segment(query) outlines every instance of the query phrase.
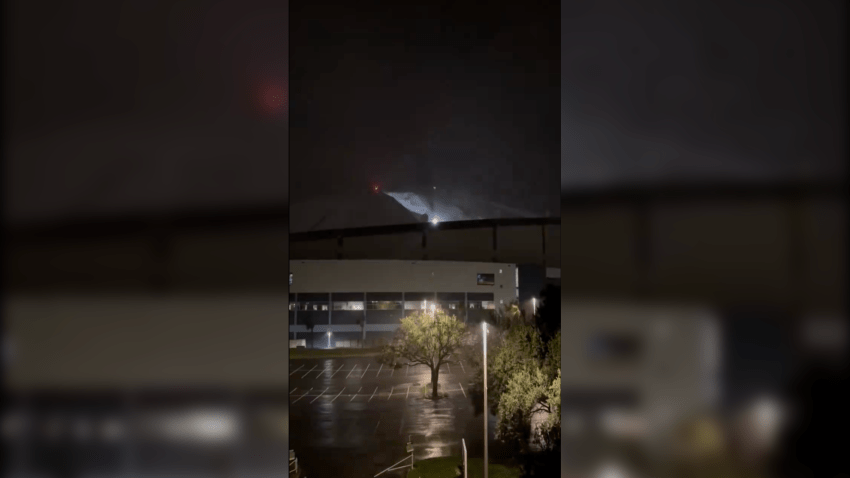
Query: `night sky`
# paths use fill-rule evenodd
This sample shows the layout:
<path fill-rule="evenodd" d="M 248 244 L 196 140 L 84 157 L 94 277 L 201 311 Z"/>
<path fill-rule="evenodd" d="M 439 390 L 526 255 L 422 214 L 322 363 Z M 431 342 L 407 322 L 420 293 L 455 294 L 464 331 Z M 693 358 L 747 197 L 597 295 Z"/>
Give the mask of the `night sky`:
<path fill-rule="evenodd" d="M 764 181 L 835 178 L 846 173 L 846 145 L 844 28 L 846 1 L 807 2 L 798 0 L 681 2 L 654 0 L 577 0 L 564 3 L 562 14 L 562 91 L 561 102 L 562 187 L 608 187 L 616 184 L 697 181 Z"/>
<path fill-rule="evenodd" d="M 545 209 L 557 210 L 559 154 L 558 129 L 560 86 L 558 4 L 553 2 L 512 3 L 457 7 L 456 2 L 432 2 L 424 8 L 389 2 L 385 5 L 357 2 L 334 7 L 302 0 L 292 3 L 291 123 L 292 204 L 327 195 L 357 196 L 377 182 L 386 191 L 407 191 L 433 188 L 465 191 L 480 197 L 531 209 L 543 215 Z"/>
<path fill-rule="evenodd" d="M 845 174 L 844 1 L 678 2 L 620 0 L 549 2 L 459 7 L 448 1 L 423 7 L 357 2 L 318 5 L 300 0 L 291 5 L 281 1 L 99 1 L 6 2 L 5 213 L 12 222 L 145 212 L 228 208 L 353 197 L 377 183 L 386 191 L 417 191 L 435 186 L 543 215 L 558 208 L 559 186 L 604 188 L 624 183 L 832 178 Z"/>
<path fill-rule="evenodd" d="M 96 1 L 6 2 L 7 67 L 6 74 L 6 216 L 11 222 L 69 220 L 92 216 L 116 216 L 140 212 L 214 210 L 232 206 L 285 205 L 288 195 L 287 135 L 288 7 L 286 0 L 212 1 Z"/>

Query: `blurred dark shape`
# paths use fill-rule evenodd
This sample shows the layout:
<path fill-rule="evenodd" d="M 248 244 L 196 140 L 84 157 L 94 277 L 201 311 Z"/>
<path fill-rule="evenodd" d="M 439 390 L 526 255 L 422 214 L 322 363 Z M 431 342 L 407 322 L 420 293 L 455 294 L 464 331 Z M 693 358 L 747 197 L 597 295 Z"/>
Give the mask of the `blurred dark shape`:
<path fill-rule="evenodd" d="M 287 54 L 287 1 L 170 2 L 74 1 L 6 2 L 7 57 L 4 131 L 7 142 L 4 213 L 4 395 L 4 476 L 86 477 L 175 476 L 186 473 L 213 476 L 278 476 L 284 468 L 288 421 L 286 323 L 278 319 L 286 309 L 286 265 L 288 261 Z M 169 407 L 153 406 L 145 398 L 152 394 L 164 395 Z"/>
<path fill-rule="evenodd" d="M 778 478 L 786 478 L 807 476 L 820 477 L 833 477 L 850 472 L 847 457 L 848 441 L 846 435 L 846 428 L 848 424 L 848 406 L 849 400 L 847 383 L 848 373 L 846 367 L 817 361 L 802 369 L 788 386 L 787 394 L 794 407 L 790 427 L 783 433 L 773 470 Z"/>
<path fill-rule="evenodd" d="M 561 327 L 561 288 L 548 283 L 540 293 L 540 302 L 537 306 L 537 310 L 534 319 L 535 325 L 540 332 L 544 342 L 548 342 Z"/>
<path fill-rule="evenodd" d="M 311 338 L 310 344 L 310 348 L 315 348 L 315 342 L 317 334 L 312 333 L 316 325 L 314 316 L 308 315 L 304 315 L 302 319 L 302 323 L 306 328 Z"/>

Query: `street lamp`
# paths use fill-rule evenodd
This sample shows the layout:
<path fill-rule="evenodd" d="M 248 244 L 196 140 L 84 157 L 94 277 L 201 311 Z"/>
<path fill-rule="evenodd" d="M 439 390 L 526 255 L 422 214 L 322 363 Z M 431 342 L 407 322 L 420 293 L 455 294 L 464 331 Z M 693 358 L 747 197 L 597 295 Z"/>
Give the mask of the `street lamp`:
<path fill-rule="evenodd" d="M 482 322 L 483 344 L 483 354 L 484 358 L 483 363 L 483 371 L 484 385 L 483 387 L 484 403 L 484 478 L 488 478 L 488 413 L 487 390 L 487 326 L 486 322 Z"/>
<path fill-rule="evenodd" d="M 328 342 L 328 347 L 330 350 L 331 346 L 331 336 L 332 332 L 330 331 L 327 332 Z"/>
<path fill-rule="evenodd" d="M 533 314 L 536 315 L 536 298 L 532 298 L 533 306 Z"/>

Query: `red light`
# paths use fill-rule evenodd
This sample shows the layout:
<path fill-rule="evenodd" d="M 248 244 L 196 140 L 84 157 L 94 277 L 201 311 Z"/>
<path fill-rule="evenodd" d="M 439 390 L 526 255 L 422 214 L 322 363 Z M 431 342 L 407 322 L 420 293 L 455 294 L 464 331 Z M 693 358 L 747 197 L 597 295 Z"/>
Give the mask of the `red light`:
<path fill-rule="evenodd" d="M 251 93 L 254 113 L 271 120 L 275 120 L 286 114 L 288 107 L 288 93 L 286 83 L 283 79 L 265 75 L 262 75 L 251 80 Z"/>

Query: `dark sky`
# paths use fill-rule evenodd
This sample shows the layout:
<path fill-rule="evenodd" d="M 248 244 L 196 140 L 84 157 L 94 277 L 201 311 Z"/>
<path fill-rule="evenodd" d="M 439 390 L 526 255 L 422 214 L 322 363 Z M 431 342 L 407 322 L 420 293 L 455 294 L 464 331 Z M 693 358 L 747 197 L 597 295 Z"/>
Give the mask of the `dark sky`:
<path fill-rule="evenodd" d="M 722 180 L 729 181 L 766 181 L 842 177 L 846 170 L 846 124 L 844 27 L 846 2 L 787 0 L 684 2 L 656 0 L 576 0 L 564 3 L 562 14 L 562 63 L 561 129 L 562 159 L 561 182 L 564 187 L 604 187 L 616 184 Z"/>
<path fill-rule="evenodd" d="M 361 2 L 345 2 L 343 7 L 301 0 L 292 3 L 291 128 L 291 195 L 293 203 L 331 194 L 359 194 L 377 181 L 385 190 L 403 191 L 437 185 L 444 188 L 463 189 L 540 211 L 557 208 L 559 155 L 558 129 L 560 85 L 558 5 L 554 2 L 494 3 L 459 7 L 456 2 L 433 2 L 422 8 L 395 1 L 380 6 Z"/>
<path fill-rule="evenodd" d="M 288 3 L 280 0 L 218 1 L 76 0 L 43 2 L 7 1 L 5 24 L 7 61 L 5 89 L 6 214 L 12 222 L 68 219 L 83 216 L 198 209 L 275 204 L 285 206 L 288 195 L 287 135 Z"/>
<path fill-rule="evenodd" d="M 345 2 L 336 6 L 300 1 L 292 7 L 280 0 L 222 1 L 29 1 L 6 2 L 4 189 L 6 219 L 14 222 L 149 211 L 285 204 L 291 187 L 292 200 L 361 193 L 373 181 L 392 191 L 439 185 L 535 211 L 557 210 L 558 187 L 607 187 L 618 183 L 724 179 L 755 180 L 842 176 L 845 172 L 844 1 L 675 2 L 624 0 L 573 0 L 561 6 L 546 1 L 461 8 L 433 3 L 424 8 Z M 291 88 L 288 92 L 289 17 L 293 19 Z M 287 164 L 289 113 L 293 116 L 292 165 Z"/>

